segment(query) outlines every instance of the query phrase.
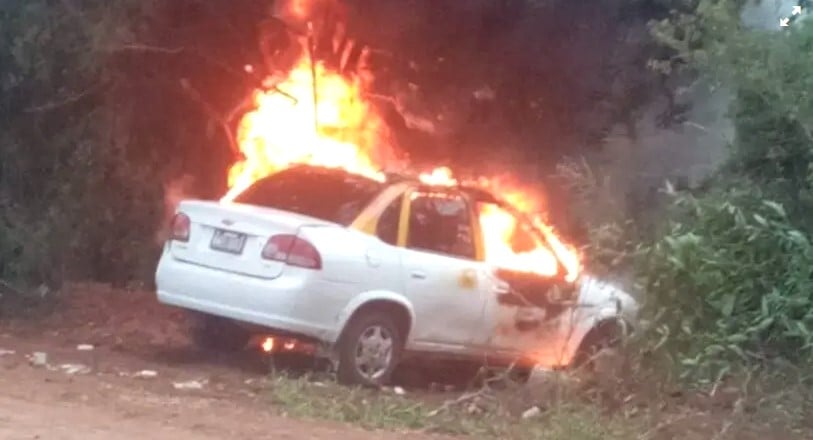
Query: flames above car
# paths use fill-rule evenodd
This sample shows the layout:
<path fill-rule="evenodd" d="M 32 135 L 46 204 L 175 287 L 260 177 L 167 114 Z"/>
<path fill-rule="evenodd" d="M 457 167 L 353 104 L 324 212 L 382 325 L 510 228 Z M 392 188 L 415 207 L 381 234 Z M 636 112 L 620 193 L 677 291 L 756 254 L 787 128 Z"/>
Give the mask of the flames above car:
<path fill-rule="evenodd" d="M 380 181 L 386 181 L 386 170 L 403 169 L 408 165 L 389 140 L 391 136 L 382 116 L 368 99 L 371 74 L 368 70 L 340 72 L 314 56 L 311 39 L 306 35 L 291 36 L 296 43 L 294 61 L 290 67 L 271 74 L 252 94 L 251 108 L 244 113 L 237 128 L 236 141 L 240 155 L 228 172 L 228 190 L 220 202 L 230 203 L 258 180 L 297 164 L 305 164 L 340 169 Z M 477 209 L 484 236 L 486 259 L 497 267 L 547 276 L 562 276 L 571 281 L 575 280 L 581 271 L 579 254 L 573 247 L 563 242 L 551 226 L 544 221 L 545 206 L 538 191 L 530 191 L 505 178 L 481 178 L 467 184 L 500 196 L 515 210 L 528 218 L 540 239 L 532 246 L 517 252 L 510 240 L 521 226 L 514 211 L 498 204 L 484 203 Z M 448 164 L 440 164 L 435 168 L 419 174 L 418 179 L 424 184 L 438 186 L 460 185 Z M 289 1 L 283 11 L 300 22 L 307 22 L 309 11 L 315 10 L 316 0 Z"/>

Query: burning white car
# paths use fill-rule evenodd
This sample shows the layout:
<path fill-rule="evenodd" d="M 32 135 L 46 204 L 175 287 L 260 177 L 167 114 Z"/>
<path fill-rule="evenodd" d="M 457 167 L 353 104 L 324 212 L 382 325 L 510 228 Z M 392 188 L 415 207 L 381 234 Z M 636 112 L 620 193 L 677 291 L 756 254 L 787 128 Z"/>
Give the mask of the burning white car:
<path fill-rule="evenodd" d="M 232 202 L 186 200 L 179 204 L 156 274 L 158 301 L 197 312 L 203 321 L 194 338 L 203 345 L 234 349 L 245 348 L 252 336 L 279 336 L 309 342 L 320 348 L 316 354 L 333 360 L 342 383 L 383 384 L 402 360 L 423 355 L 515 367 L 524 372 L 535 366 L 556 368 L 571 365 L 633 323 L 638 306 L 629 294 L 581 273 L 566 281 L 567 265 L 551 248 L 557 246 L 533 223 L 486 191 L 462 185 L 432 185 L 413 178 L 391 178 L 383 182 L 338 170 L 308 166 L 296 166 L 258 180 Z M 536 253 L 535 261 L 547 261 L 550 276 L 504 269 L 486 254 L 494 238 L 495 218 L 510 219 L 506 247 L 514 257 Z"/>

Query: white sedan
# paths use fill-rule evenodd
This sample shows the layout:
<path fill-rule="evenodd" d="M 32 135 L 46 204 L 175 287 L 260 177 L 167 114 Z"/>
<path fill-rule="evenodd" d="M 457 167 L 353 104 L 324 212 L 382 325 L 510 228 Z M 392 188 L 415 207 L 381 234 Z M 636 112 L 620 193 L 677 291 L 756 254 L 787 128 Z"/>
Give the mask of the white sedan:
<path fill-rule="evenodd" d="M 410 179 L 381 182 L 336 170 L 299 165 L 259 180 L 232 203 L 186 200 L 179 205 L 156 272 L 157 296 L 160 302 L 194 311 L 203 319 L 194 336 L 203 346 L 238 349 L 246 346 L 252 335 L 283 335 L 307 341 L 319 347 L 318 355 L 332 360 L 341 382 L 378 385 L 386 382 L 397 365 L 408 357 L 423 356 L 514 366 L 524 372 L 535 366 L 557 368 L 581 362 L 590 351 L 633 324 L 638 307 L 630 295 L 611 285 L 582 274 L 574 283 L 501 270 L 486 262 L 477 206 L 503 203 L 484 191 L 461 187 L 428 186 Z M 522 225 L 512 243 L 542 239 L 523 219 L 517 219 Z"/>

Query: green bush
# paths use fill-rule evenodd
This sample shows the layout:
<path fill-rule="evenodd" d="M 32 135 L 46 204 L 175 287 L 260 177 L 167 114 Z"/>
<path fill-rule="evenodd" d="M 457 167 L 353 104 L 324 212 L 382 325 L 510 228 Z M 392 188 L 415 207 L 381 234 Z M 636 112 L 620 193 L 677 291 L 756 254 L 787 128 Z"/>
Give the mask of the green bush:
<path fill-rule="evenodd" d="M 89 1 L 76 8 L 70 2 L 56 3 L 40 0 L 7 3 L 0 6 L 0 194 L 0 277 L 20 286 L 46 285 L 56 289 L 66 277 L 121 281 L 144 274 L 143 267 L 156 246 L 152 239 L 162 206 L 161 185 L 155 166 L 137 159 L 133 152 L 140 149 L 126 119 L 131 108 L 113 93 L 117 84 L 116 71 L 109 48 L 130 39 L 128 31 L 136 22 L 130 0 Z"/>
<path fill-rule="evenodd" d="M 657 207 L 648 206 L 649 210 L 636 219 L 627 201 L 630 195 L 629 188 L 620 191 L 605 166 L 592 164 L 585 159 L 566 158 L 557 164 L 556 176 L 566 191 L 568 203 L 564 208 L 568 217 L 582 232 L 580 236 L 585 266 L 595 275 L 604 276 L 614 276 L 631 270 L 634 256 L 639 243 L 645 242 L 652 232 L 642 225 L 653 221 L 659 216 Z"/>
<path fill-rule="evenodd" d="M 692 68 L 715 79 L 733 93 L 730 113 L 736 132 L 729 159 L 705 195 L 677 194 L 669 221 L 663 225 L 662 235 L 651 243 L 637 259 L 638 278 L 646 292 L 646 318 L 652 322 L 654 331 L 645 342 L 673 360 L 684 378 L 705 382 L 716 381 L 728 372 L 764 366 L 780 359 L 802 365 L 813 357 L 813 251 L 811 247 L 813 200 L 811 173 L 813 154 L 813 94 L 813 26 L 803 21 L 788 28 L 771 31 L 748 29 L 741 25 L 740 14 L 745 2 L 738 0 L 699 0 L 690 8 L 674 12 L 673 16 L 651 26 L 656 38 L 679 53 L 678 58 Z"/>
<path fill-rule="evenodd" d="M 810 360 L 813 353 L 813 247 L 808 236 L 793 226 L 782 205 L 761 197 L 758 188 L 746 187 L 715 192 L 701 197 L 680 194 L 675 201 L 676 211 L 666 234 L 641 256 L 639 268 L 647 295 L 649 314 L 661 339 L 657 345 L 665 347 L 682 369 L 683 375 L 704 381 L 711 381 L 732 370 L 749 365 L 758 365 L 778 359 L 800 362 Z"/>

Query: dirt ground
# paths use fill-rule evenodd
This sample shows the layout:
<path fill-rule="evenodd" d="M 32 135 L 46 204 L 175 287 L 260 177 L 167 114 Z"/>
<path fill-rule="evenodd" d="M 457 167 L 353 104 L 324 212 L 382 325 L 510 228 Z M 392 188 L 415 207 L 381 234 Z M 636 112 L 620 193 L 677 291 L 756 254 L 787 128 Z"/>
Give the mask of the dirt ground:
<path fill-rule="evenodd" d="M 44 319 L 0 321 L 0 438 L 5 440 L 28 439 L 68 440 L 81 439 L 142 439 L 146 434 L 155 439 L 273 438 L 278 439 L 420 439 L 432 437 L 415 434 L 375 433 L 327 422 L 300 421 L 278 415 L 271 410 L 267 391 L 261 386 L 268 369 L 261 356 L 249 353 L 229 358 L 200 353 L 186 339 L 184 314 L 156 304 L 153 296 L 142 290 L 113 290 L 99 285 L 78 285 L 68 289 L 68 307 L 60 307 L 60 312 Z M 47 365 L 34 365 L 29 358 L 33 352 L 47 353 Z M 195 381 L 203 385 L 200 389 L 176 389 L 174 384 Z M 158 373 L 155 377 L 137 377 L 144 369 Z M 94 344 L 93 351 L 77 350 L 79 344 Z M 71 368 L 87 367 L 89 371 L 69 372 Z"/>
<path fill-rule="evenodd" d="M 90 439 L 142 439 L 147 433 L 154 439 L 263 439 L 430 439 L 438 436 L 420 433 L 371 432 L 350 426 L 323 421 L 308 421 L 285 417 L 273 407 L 268 386 L 268 364 L 260 353 L 248 351 L 237 355 L 215 355 L 197 350 L 188 340 L 186 313 L 157 304 L 153 292 L 143 288 L 117 289 L 95 284 L 80 284 L 67 287 L 58 299 L 56 312 L 37 317 L 16 318 L 0 312 L 0 440 L 28 439 L 69 440 Z M 665 410 L 652 422 L 665 428 L 652 431 L 651 439 L 702 439 L 714 437 L 728 421 L 736 398 L 726 402 L 704 399 L 685 414 L 686 404 Z M 748 421 L 750 415 L 744 413 L 731 430 L 734 439 L 790 439 L 811 437 Z M 410 391 L 411 396 L 438 403 L 449 397 L 428 392 Z M 47 353 L 47 362 L 40 366 L 29 358 L 35 352 Z M 200 385 L 197 389 L 180 389 L 175 386 L 192 381 Z M 93 351 L 78 350 L 80 344 L 93 344 Z M 145 369 L 154 372 L 154 377 L 138 377 Z M 664 398 L 663 405 L 672 406 L 672 401 L 685 399 Z"/>

